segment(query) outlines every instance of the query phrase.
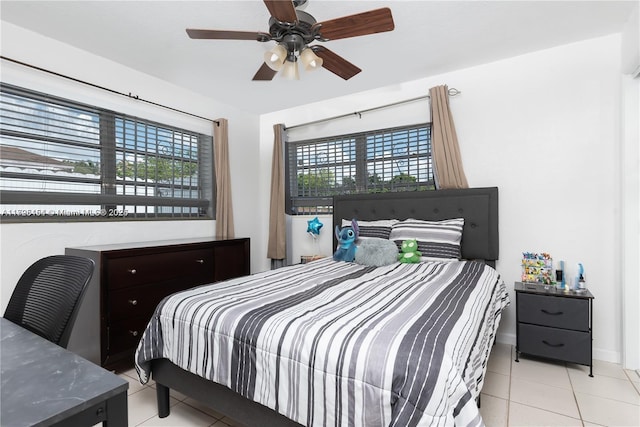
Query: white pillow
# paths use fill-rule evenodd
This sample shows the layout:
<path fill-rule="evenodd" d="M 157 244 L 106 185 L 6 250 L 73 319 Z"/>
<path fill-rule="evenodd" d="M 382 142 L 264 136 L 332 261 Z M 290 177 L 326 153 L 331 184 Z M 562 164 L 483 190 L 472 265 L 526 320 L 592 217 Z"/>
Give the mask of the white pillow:
<path fill-rule="evenodd" d="M 405 240 L 415 239 L 418 243 L 418 248 L 423 258 L 454 259 L 461 259 L 461 242 L 464 223 L 464 218 L 456 218 L 439 221 L 430 221 L 411 219 L 400 221 L 393 225 L 389 238 L 390 240 L 394 241 L 400 250 L 402 242 Z"/>
<path fill-rule="evenodd" d="M 397 219 L 388 219 L 386 220 L 362 221 L 356 220 L 359 228 L 359 238 L 379 238 L 388 240 L 392 229 L 393 225 L 399 222 Z M 342 219 L 342 227 L 351 226 L 351 220 Z"/>

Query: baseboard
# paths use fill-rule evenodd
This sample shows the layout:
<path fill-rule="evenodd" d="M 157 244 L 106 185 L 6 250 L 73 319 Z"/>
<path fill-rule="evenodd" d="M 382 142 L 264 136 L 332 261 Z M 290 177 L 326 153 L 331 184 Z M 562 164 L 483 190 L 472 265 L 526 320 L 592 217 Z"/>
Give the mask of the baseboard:
<path fill-rule="evenodd" d="M 622 353 L 613 351 L 595 348 L 593 350 L 593 359 L 612 363 L 621 364 L 622 359 L 620 354 Z"/>
<path fill-rule="evenodd" d="M 496 342 L 501 344 L 505 344 L 515 346 L 516 344 L 516 336 L 515 334 L 507 333 L 498 333 L 496 336 Z"/>

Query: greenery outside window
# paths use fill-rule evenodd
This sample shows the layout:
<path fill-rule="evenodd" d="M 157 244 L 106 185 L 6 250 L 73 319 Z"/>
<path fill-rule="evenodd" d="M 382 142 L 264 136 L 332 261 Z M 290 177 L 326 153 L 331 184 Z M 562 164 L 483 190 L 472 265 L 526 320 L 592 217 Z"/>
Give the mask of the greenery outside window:
<path fill-rule="evenodd" d="M 369 193 L 396 191 L 422 191 L 435 189 L 431 153 L 430 123 L 414 125 L 303 141 L 287 142 L 286 157 L 287 213 L 294 215 L 299 214 L 328 214 L 332 212 L 332 196 L 340 194 Z"/>
<path fill-rule="evenodd" d="M 158 219 L 179 219 L 214 218 L 214 191 L 212 137 L 162 124 L 8 85 L 2 84 L 0 88 L 0 205 L 3 221 L 59 220 Z"/>

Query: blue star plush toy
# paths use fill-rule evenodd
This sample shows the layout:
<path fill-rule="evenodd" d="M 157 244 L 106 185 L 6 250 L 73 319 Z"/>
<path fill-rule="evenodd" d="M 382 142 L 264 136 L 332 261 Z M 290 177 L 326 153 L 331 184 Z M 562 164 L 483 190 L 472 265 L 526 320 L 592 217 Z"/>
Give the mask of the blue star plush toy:
<path fill-rule="evenodd" d="M 359 233 L 359 229 L 356 220 L 352 219 L 351 226 L 347 226 L 340 229 L 337 225 L 335 228 L 335 232 L 338 243 L 337 249 L 333 256 L 334 261 L 340 261 L 353 262 L 355 258 L 356 248 L 355 241 L 357 240 Z"/>
<path fill-rule="evenodd" d="M 313 238 L 314 237 L 320 234 L 320 230 L 323 226 L 323 225 L 318 218 L 319 217 L 316 217 L 312 220 L 307 221 L 308 225 L 307 232 L 311 234 Z"/>

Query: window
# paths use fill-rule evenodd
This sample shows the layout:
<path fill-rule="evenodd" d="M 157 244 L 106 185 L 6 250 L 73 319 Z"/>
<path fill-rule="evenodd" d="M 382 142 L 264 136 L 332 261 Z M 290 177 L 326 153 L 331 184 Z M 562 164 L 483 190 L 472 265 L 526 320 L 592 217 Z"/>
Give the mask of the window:
<path fill-rule="evenodd" d="M 108 219 L 180 219 L 213 218 L 214 200 L 212 138 L 208 136 L 15 87 L 3 83 L 0 87 L 0 201 L 3 220 Z"/>
<path fill-rule="evenodd" d="M 287 212 L 291 214 L 327 214 L 332 212 L 332 196 L 340 194 L 432 190 L 434 186 L 431 152 L 430 124 L 418 125 L 372 131 L 348 135 L 287 143 Z"/>

